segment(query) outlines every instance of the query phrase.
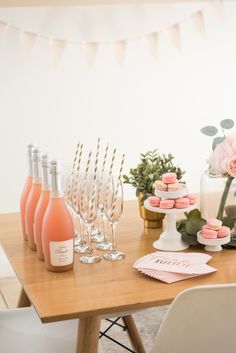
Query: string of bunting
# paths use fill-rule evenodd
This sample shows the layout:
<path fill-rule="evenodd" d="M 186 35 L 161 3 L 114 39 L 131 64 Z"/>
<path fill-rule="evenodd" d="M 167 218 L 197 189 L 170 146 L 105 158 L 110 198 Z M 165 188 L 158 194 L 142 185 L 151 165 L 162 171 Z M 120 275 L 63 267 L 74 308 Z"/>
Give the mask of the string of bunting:
<path fill-rule="evenodd" d="M 5 33 L 9 30 L 13 30 L 19 33 L 20 48 L 22 56 L 26 58 L 29 56 L 37 40 L 37 39 L 46 40 L 49 45 L 50 54 L 54 65 L 58 64 L 67 45 L 77 45 L 81 46 L 85 59 L 89 67 L 93 67 L 97 52 L 100 46 L 108 45 L 112 47 L 115 59 L 119 66 L 123 65 L 128 42 L 136 40 L 145 40 L 147 44 L 147 48 L 153 59 L 157 59 L 158 55 L 158 44 L 159 36 L 162 32 L 166 33 L 167 37 L 177 50 L 181 51 L 181 30 L 180 28 L 182 24 L 188 21 L 193 25 L 196 30 L 202 37 L 206 37 L 206 30 L 205 25 L 204 10 L 210 6 L 214 9 L 218 16 L 222 19 L 224 13 L 223 0 L 209 0 L 209 5 L 196 11 L 187 18 L 177 23 L 172 24 L 166 28 L 141 36 L 111 41 L 95 41 L 91 42 L 85 41 L 74 41 L 61 38 L 56 38 L 38 33 L 30 32 L 4 21 L 0 21 L 0 32 Z"/>

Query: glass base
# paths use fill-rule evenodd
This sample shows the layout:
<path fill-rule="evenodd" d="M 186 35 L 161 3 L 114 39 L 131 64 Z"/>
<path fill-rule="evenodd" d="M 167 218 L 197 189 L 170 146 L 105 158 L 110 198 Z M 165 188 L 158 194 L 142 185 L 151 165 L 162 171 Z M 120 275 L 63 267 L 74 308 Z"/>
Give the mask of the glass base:
<path fill-rule="evenodd" d="M 80 245 L 81 241 L 81 237 L 78 235 L 77 234 L 74 238 L 74 246 Z"/>
<path fill-rule="evenodd" d="M 125 258 L 125 254 L 124 253 L 119 251 L 114 251 L 116 252 L 112 252 L 104 254 L 103 257 L 105 260 L 112 261 L 116 261 L 121 260 Z"/>
<path fill-rule="evenodd" d="M 96 248 L 94 249 L 99 250 L 103 250 L 101 251 L 106 250 L 112 250 L 112 243 L 108 242 L 102 242 L 94 247 Z"/>
<path fill-rule="evenodd" d="M 100 262 L 103 259 L 99 256 L 95 255 L 84 255 L 86 256 L 82 256 L 80 259 L 80 262 L 83 263 L 88 264 Z"/>
<path fill-rule="evenodd" d="M 104 236 L 102 232 L 98 232 L 94 234 L 91 236 L 91 241 L 96 243 L 100 243 L 104 240 Z"/>
<path fill-rule="evenodd" d="M 86 253 L 88 251 L 89 247 L 89 246 L 85 244 L 81 244 L 79 243 L 78 245 L 74 246 L 74 252 L 79 253 Z"/>

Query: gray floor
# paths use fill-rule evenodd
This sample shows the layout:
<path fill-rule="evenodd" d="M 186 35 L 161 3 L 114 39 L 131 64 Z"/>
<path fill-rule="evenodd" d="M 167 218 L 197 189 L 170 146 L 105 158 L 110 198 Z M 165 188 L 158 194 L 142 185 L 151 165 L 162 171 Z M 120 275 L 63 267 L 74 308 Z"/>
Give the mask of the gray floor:
<path fill-rule="evenodd" d="M 147 353 L 151 351 L 153 340 L 157 332 L 161 322 L 169 306 L 163 306 L 161 307 L 148 309 L 140 311 L 133 315 L 136 324 L 143 342 L 145 348 Z M 132 349 L 126 332 L 120 327 L 115 325 L 111 329 L 108 334 L 113 338 Z M 101 340 L 104 352 L 105 353 L 128 353 L 128 351 L 121 347 L 120 347 L 108 339 L 104 337 Z M 102 322 L 102 330 L 104 330 L 108 327 L 110 323 L 104 320 Z M 122 320 L 118 321 L 123 324 Z"/>

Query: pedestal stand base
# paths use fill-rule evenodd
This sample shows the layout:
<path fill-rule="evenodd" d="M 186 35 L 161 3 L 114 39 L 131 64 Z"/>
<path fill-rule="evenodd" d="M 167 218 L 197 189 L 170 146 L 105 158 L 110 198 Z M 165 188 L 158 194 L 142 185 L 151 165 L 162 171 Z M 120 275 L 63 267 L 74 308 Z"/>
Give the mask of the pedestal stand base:
<path fill-rule="evenodd" d="M 179 251 L 187 249 L 189 246 L 188 244 L 184 242 L 181 238 L 181 234 L 177 232 L 174 232 L 174 234 L 171 234 L 171 238 L 168 237 L 166 232 L 162 233 L 159 240 L 157 240 L 153 243 L 153 247 L 158 250 L 169 251 Z"/>

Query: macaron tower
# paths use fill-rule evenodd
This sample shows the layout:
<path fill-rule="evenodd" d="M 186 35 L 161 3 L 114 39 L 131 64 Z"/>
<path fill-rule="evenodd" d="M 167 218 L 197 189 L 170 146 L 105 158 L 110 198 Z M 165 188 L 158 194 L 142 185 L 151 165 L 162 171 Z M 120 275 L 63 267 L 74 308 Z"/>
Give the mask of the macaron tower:
<path fill-rule="evenodd" d="M 198 242 L 206 245 L 205 249 L 209 251 L 218 251 L 222 250 L 221 244 L 222 245 L 228 243 L 230 240 L 230 228 L 225 226 L 222 226 L 222 221 L 217 219 L 209 219 L 208 221 L 207 219 L 207 224 L 202 227 L 200 232 L 198 234 Z"/>
<path fill-rule="evenodd" d="M 178 181 L 176 173 L 166 173 L 162 175 L 162 179 L 155 181 L 154 185 L 155 191 L 155 196 L 150 197 L 144 201 L 144 207 L 149 210 L 153 212 L 164 213 L 166 214 L 166 220 L 165 229 L 158 239 L 152 244 L 155 249 L 167 251 L 180 251 L 188 248 L 190 245 L 183 241 L 181 235 L 176 228 L 176 214 L 190 211 L 195 208 L 196 200 L 195 196 L 188 193 L 188 189 L 185 184 Z"/>
<path fill-rule="evenodd" d="M 158 180 L 154 182 L 155 194 L 156 196 L 149 197 L 148 201 L 152 207 L 157 207 L 163 209 L 170 209 L 174 208 L 179 209 L 185 209 L 192 205 L 196 204 L 196 197 L 193 195 L 188 193 L 188 190 L 185 184 L 178 181 L 176 173 L 169 172 L 162 175 L 162 180 Z"/>

